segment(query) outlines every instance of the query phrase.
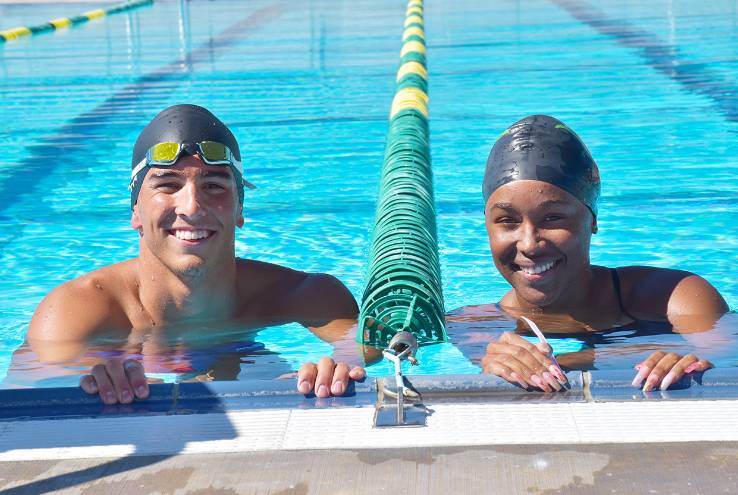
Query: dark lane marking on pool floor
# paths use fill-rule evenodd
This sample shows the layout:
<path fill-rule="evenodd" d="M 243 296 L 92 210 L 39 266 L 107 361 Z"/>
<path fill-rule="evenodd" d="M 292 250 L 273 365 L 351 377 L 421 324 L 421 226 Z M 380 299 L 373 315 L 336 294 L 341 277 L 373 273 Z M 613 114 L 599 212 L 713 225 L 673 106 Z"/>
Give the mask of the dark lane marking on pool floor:
<path fill-rule="evenodd" d="M 38 144 L 29 146 L 30 155 L 9 168 L 6 176 L 0 179 L 0 213 L 26 196 L 33 196 L 41 181 L 51 175 L 60 163 L 73 163 L 88 164 L 80 170 L 88 170 L 89 166 L 101 149 L 109 148 L 106 144 L 116 139 L 116 134 L 104 132 L 109 127 L 119 126 L 110 117 L 124 114 L 127 122 L 131 121 L 131 115 L 137 115 L 136 104 L 150 92 L 162 90 L 158 83 L 170 81 L 177 82 L 185 79 L 177 77 L 184 67 L 190 64 L 209 61 L 236 43 L 253 34 L 255 30 L 276 19 L 285 9 L 278 3 L 255 11 L 245 18 L 235 23 L 216 36 L 207 40 L 199 47 L 188 54 L 185 61 L 178 59 L 142 76 L 115 93 L 90 111 L 81 114 L 59 128 L 56 134 L 40 139 Z M 73 172 L 76 179 L 88 175 L 87 171 Z M 13 239 L 14 235 L 4 242 L 0 242 L 0 254 L 8 241 Z"/>
<path fill-rule="evenodd" d="M 578 20 L 597 30 L 601 34 L 612 37 L 622 46 L 637 49 L 647 64 L 681 85 L 691 92 L 711 99 L 728 121 L 738 122 L 738 88 L 723 76 L 709 67 L 706 63 L 687 60 L 680 52 L 678 47 L 661 40 L 657 35 L 632 25 L 625 21 L 610 18 L 602 11 L 584 2 L 576 0 L 549 0 L 563 9 Z"/>

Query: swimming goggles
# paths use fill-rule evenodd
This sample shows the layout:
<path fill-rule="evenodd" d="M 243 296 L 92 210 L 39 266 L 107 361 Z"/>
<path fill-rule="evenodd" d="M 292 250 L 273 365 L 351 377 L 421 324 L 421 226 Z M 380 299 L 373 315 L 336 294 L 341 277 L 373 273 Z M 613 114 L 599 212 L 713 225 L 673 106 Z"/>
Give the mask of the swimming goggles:
<path fill-rule="evenodd" d="M 243 176 L 243 166 L 241 161 L 237 160 L 231 150 L 224 144 L 213 141 L 203 141 L 192 144 L 188 143 L 166 142 L 158 143 L 149 148 L 145 156 L 133 169 L 131 175 L 132 183 L 143 168 L 154 166 L 173 166 L 184 150 L 190 155 L 198 154 L 202 161 L 210 165 L 220 165 L 229 166 Z M 249 183 L 244 180 L 244 184 L 249 187 L 254 187 Z"/>

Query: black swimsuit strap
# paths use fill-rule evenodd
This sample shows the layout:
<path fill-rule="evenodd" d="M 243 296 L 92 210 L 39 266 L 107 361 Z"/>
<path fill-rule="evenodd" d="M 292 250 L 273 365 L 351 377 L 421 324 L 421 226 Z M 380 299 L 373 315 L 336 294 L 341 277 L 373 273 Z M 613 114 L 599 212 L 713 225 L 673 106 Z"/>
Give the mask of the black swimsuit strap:
<path fill-rule="evenodd" d="M 619 276 L 615 268 L 609 268 L 611 274 L 612 280 L 620 311 L 627 316 L 634 320 L 638 320 L 634 316 L 629 313 L 625 308 L 622 300 L 620 283 Z"/>

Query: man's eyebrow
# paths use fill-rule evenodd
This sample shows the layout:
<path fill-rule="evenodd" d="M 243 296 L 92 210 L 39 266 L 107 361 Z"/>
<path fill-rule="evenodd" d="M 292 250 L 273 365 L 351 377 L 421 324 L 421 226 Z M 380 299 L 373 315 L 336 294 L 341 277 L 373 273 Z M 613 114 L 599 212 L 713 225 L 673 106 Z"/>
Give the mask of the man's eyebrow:
<path fill-rule="evenodd" d="M 203 174 L 203 178 L 216 178 L 231 179 L 231 175 L 230 172 L 226 171 L 208 171 Z"/>
<path fill-rule="evenodd" d="M 169 170 L 165 170 L 167 171 L 154 171 L 151 176 L 151 178 L 167 178 L 180 177 L 181 173 L 179 173 L 175 171 Z"/>
<path fill-rule="evenodd" d="M 493 204 L 493 208 L 497 208 L 505 210 L 514 210 L 511 203 L 497 202 Z"/>

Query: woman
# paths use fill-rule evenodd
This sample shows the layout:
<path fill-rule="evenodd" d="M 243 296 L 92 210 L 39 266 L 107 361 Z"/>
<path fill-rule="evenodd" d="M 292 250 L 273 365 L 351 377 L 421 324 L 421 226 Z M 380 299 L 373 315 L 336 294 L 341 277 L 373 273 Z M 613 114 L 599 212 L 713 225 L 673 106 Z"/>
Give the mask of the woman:
<path fill-rule="evenodd" d="M 488 159 L 483 186 L 486 225 L 494 262 L 498 270 L 512 287 L 499 303 L 500 309 L 514 317 L 526 315 L 538 323 L 546 332 L 588 334 L 643 321 L 664 322 L 672 332 L 687 333 L 709 330 L 729 307 L 716 289 L 701 277 L 684 271 L 636 266 L 609 268 L 591 265 L 589 255 L 591 235 L 597 232 L 597 204 L 600 193 L 600 182 L 597 166 L 580 138 L 559 120 L 548 116 L 534 115 L 518 121 L 505 131 L 493 147 Z M 534 345 L 514 332 L 505 332 L 497 341 L 490 343 L 482 360 L 483 370 L 522 386 L 547 391 L 559 390 L 566 379 L 548 358 L 549 346 Z M 633 383 L 647 391 L 660 387 L 663 391 L 686 373 L 701 372 L 713 366 L 710 362 L 690 354 L 685 356 L 658 351 L 636 365 L 638 372 Z M 488 312 L 490 308 L 475 307 L 464 309 L 463 318 Z M 586 363 L 561 360 L 563 366 L 571 368 L 587 367 Z M 587 353 L 576 353 L 580 359 Z"/>

